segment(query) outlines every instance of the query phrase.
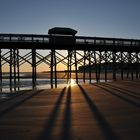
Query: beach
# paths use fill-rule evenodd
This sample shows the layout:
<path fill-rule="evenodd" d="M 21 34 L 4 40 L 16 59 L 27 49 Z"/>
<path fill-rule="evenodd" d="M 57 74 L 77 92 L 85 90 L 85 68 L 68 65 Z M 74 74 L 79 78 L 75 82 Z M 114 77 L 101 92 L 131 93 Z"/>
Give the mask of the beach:
<path fill-rule="evenodd" d="M 0 139 L 5 140 L 12 140 L 10 139 L 19 140 L 84 140 L 125 140 L 139 140 L 140 136 L 139 130 L 140 128 L 140 93 L 139 89 L 140 85 L 140 81 L 137 80 L 133 81 L 122 81 L 102 83 L 87 84 L 68 86 L 64 88 L 27 91 L 22 92 L 21 94 L 17 94 L 5 99 L 0 99 L 0 106 L 1 104 L 0 113 Z"/>

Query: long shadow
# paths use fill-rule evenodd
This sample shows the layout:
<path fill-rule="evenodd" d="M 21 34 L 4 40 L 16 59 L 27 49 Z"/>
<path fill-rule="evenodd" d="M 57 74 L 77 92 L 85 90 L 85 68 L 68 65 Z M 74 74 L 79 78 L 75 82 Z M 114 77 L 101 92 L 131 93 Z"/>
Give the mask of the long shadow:
<path fill-rule="evenodd" d="M 11 100 L 13 100 L 18 97 L 22 96 L 23 94 L 27 94 L 25 93 L 30 91 L 26 91 L 23 93 L 24 92 L 20 93 L 13 93 L 15 94 L 11 93 L 1 93 L 1 95 L 4 95 L 8 97 L 4 97 L 7 99 L 5 99 L 1 101 L 0 100 L 0 105 Z"/>
<path fill-rule="evenodd" d="M 140 82 L 140 79 L 136 79 L 138 80 L 135 79 L 133 80 L 125 80 L 125 82 L 127 82 L 131 83 L 132 82 L 140 85 L 139 80 Z"/>
<path fill-rule="evenodd" d="M 117 140 L 118 138 L 117 136 L 113 131 L 111 127 L 108 123 L 104 117 L 98 109 L 97 107 L 91 99 L 86 92 L 82 87 L 80 84 L 79 87 L 87 102 L 92 112 L 100 126 L 102 131 L 104 135 L 106 140 Z"/>
<path fill-rule="evenodd" d="M 29 95 L 28 97 L 24 98 L 20 101 L 15 103 L 15 104 L 12 105 L 8 108 L 0 112 L 0 117 L 2 117 L 7 113 L 11 111 L 21 105 L 25 102 L 30 99 L 34 96 L 38 94 L 38 93 L 42 91 L 43 90 L 38 90 L 40 91 L 37 91 L 33 94 Z"/>
<path fill-rule="evenodd" d="M 94 86 L 96 86 L 102 89 L 108 93 L 109 93 L 116 96 L 117 97 L 123 100 L 124 101 L 128 102 L 128 103 L 133 105 L 137 107 L 140 107 L 140 104 L 136 102 L 134 102 L 134 101 L 127 98 L 121 95 L 116 93 L 111 90 L 110 90 L 107 88 L 103 86 L 99 85 L 95 84 L 97 85 L 94 84 Z"/>
<path fill-rule="evenodd" d="M 0 105 L 8 101 L 16 98 L 20 96 L 21 95 L 23 94 L 20 94 L 14 93 L 14 95 L 10 93 L 1 93 L 1 96 L 6 96 L 5 99 L 4 98 L 1 102 L 0 100 Z"/>
<path fill-rule="evenodd" d="M 64 117 L 63 128 L 62 133 L 61 140 L 72 140 L 71 127 L 71 86 L 69 86 L 67 92 L 66 105 L 64 113 Z"/>
<path fill-rule="evenodd" d="M 39 136 L 38 135 L 37 140 L 51 140 L 52 138 L 52 134 L 53 128 L 55 124 L 56 119 L 58 115 L 61 103 L 64 96 L 64 95 L 66 88 L 67 87 L 63 88 L 62 92 L 61 92 L 59 97 L 51 114 L 50 115 L 49 120 L 47 120 L 47 122 L 43 129 L 43 130 Z"/>
<path fill-rule="evenodd" d="M 126 89 L 127 87 L 126 88 L 119 87 L 111 84 L 107 84 L 116 88 L 122 89 L 120 89 L 128 92 L 134 94 L 136 97 L 140 98 L 140 92 L 139 93 L 134 91 L 133 91 L 129 89 L 130 90 Z M 134 86 L 134 85 L 131 85 L 131 86 Z M 137 95 L 139 95 L 137 96 Z M 139 97 L 138 96 L 139 96 Z"/>
<path fill-rule="evenodd" d="M 133 83 L 133 86 L 138 87 L 140 86 L 140 82 L 138 80 L 138 82 L 130 80 L 125 80 L 125 82 L 129 84 L 129 85 Z"/>
<path fill-rule="evenodd" d="M 104 82 L 104 86 L 108 87 L 114 90 L 121 92 L 123 94 L 137 99 L 140 98 L 140 97 L 136 96 L 137 93 L 138 95 L 138 93 L 130 91 L 126 89 L 112 85 L 105 83 Z"/>

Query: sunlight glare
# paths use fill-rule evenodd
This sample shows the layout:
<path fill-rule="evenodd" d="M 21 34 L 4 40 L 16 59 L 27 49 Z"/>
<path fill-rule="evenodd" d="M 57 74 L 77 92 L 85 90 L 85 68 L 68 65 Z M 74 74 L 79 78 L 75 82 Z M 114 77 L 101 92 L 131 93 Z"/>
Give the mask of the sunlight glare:
<path fill-rule="evenodd" d="M 74 79 L 70 79 L 68 83 L 68 86 L 72 86 L 76 85 L 76 83 Z"/>

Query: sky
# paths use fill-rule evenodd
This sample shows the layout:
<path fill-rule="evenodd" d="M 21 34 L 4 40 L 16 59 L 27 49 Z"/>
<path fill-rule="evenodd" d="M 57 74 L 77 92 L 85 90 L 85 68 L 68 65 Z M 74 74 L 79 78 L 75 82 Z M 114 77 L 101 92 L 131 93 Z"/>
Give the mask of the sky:
<path fill-rule="evenodd" d="M 0 0 L 0 33 L 20 33 L 43 34 L 47 34 L 49 29 L 55 27 L 70 27 L 76 29 L 79 33 L 76 35 L 85 36 L 117 37 L 126 38 L 140 38 L 140 27 L 139 29 L 140 21 L 140 0 Z"/>
<path fill-rule="evenodd" d="M 48 29 L 55 27 L 69 27 L 74 29 L 78 31 L 77 35 L 82 36 L 105 37 L 132 38 L 136 39 L 140 39 L 140 0 L 0 0 L 0 33 L 14 33 L 44 34 L 48 34 Z"/>

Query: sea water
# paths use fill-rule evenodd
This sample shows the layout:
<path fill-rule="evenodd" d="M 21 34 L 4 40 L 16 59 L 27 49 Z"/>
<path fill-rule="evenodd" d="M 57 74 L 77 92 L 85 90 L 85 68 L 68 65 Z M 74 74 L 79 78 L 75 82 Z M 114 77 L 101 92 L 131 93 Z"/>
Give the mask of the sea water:
<path fill-rule="evenodd" d="M 23 78 L 18 82 L 17 80 L 15 85 L 13 79 L 12 82 L 11 86 L 10 84 L 10 80 L 8 79 L 4 79 L 2 80 L 2 84 L 0 86 L 0 91 L 5 93 L 16 91 L 28 90 L 32 90 L 33 88 L 40 89 L 47 89 L 51 88 L 50 81 L 50 79 L 37 79 L 36 82 L 35 86 L 33 86 L 32 81 L 32 79 L 30 78 Z M 57 88 L 65 88 L 63 87 L 67 86 L 67 79 L 57 79 Z M 81 84 L 83 84 L 83 80 L 82 79 L 78 79 L 78 83 Z M 91 83 L 95 83 L 97 81 L 95 80 L 91 80 Z M 85 80 L 85 83 L 89 83 L 89 80 Z M 100 80 L 100 82 L 105 82 L 105 80 Z M 53 84 L 55 84 L 55 80 L 53 80 Z M 74 80 L 76 81 L 75 78 Z M 55 85 L 54 86 L 55 88 Z"/>

